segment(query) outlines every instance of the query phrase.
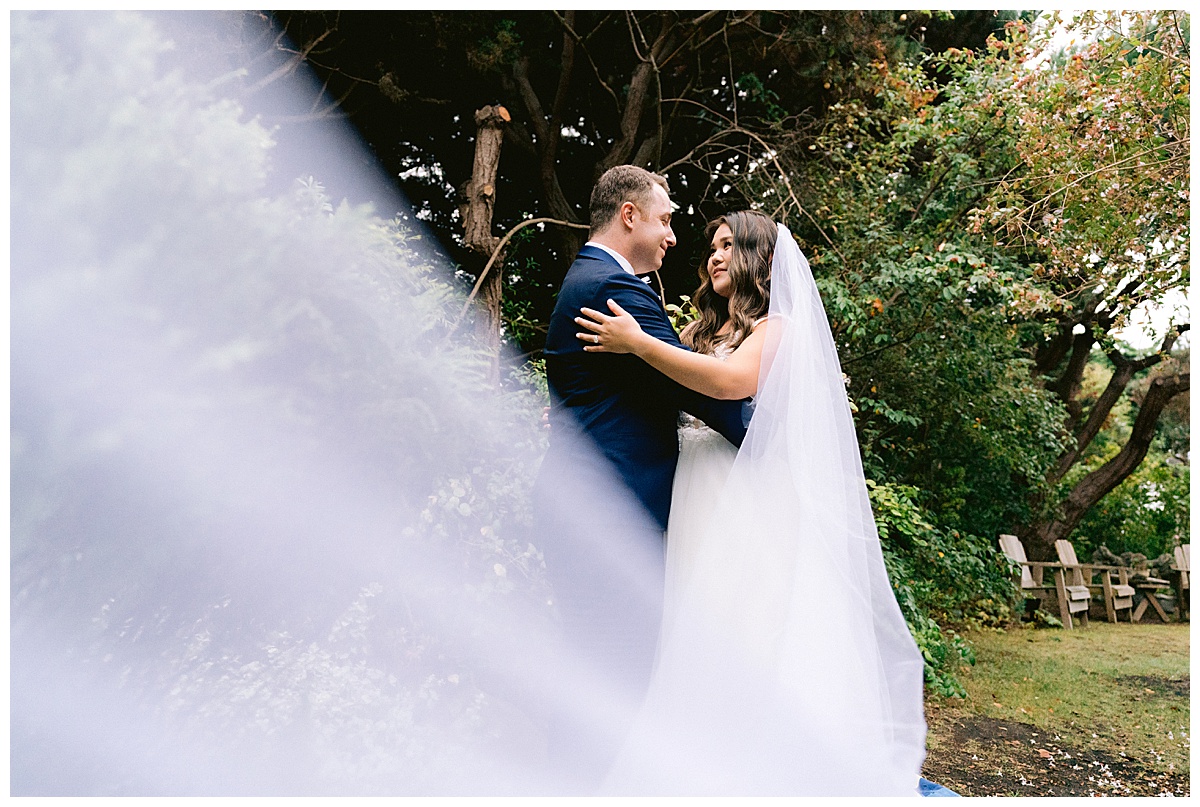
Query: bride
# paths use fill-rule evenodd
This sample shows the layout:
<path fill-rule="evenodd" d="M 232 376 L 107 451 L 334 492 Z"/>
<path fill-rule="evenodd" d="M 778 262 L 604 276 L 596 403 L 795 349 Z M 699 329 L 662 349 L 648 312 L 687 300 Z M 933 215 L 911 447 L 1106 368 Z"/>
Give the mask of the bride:
<path fill-rule="evenodd" d="M 680 454 L 668 524 L 666 604 L 654 676 L 638 719 L 605 784 L 612 794 L 802 795 L 917 795 L 925 732 L 922 704 L 923 663 L 887 579 L 836 349 L 808 263 L 787 228 L 755 210 L 722 215 L 707 226 L 712 248 L 700 269 L 701 285 L 693 298 L 700 316 L 680 334 L 692 352 L 673 347 L 643 333 L 635 320 L 610 300 L 611 315 L 585 308 L 577 320 L 588 351 L 632 353 L 683 385 L 718 399 L 754 397 L 755 409 L 741 451 L 700 422 L 688 419 L 680 428 Z"/>

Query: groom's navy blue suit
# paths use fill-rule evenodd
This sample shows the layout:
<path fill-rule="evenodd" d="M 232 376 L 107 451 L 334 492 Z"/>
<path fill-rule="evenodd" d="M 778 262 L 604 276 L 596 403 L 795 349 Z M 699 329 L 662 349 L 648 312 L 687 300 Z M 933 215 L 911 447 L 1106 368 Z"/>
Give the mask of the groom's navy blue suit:
<path fill-rule="evenodd" d="M 641 279 L 625 271 L 609 253 L 586 245 L 566 274 L 549 326 L 544 356 L 551 395 L 551 438 L 535 489 L 535 511 L 548 572 L 556 590 L 569 659 L 613 688 L 613 703 L 597 703 L 598 715 L 559 716 L 552 728 L 551 748 L 559 763 L 585 787 L 589 776 L 602 775 L 648 682 L 660 625 L 664 579 L 664 538 L 678 453 L 678 412 L 690 412 L 739 446 L 746 432 L 741 402 L 714 400 L 680 386 L 633 355 L 586 352 L 576 334 L 583 330 L 574 321 L 584 306 L 610 314 L 607 302 L 610 298 L 637 319 L 643 331 L 675 346 L 681 346 L 656 294 Z M 598 699 L 597 688 L 588 684 L 565 698 Z"/>

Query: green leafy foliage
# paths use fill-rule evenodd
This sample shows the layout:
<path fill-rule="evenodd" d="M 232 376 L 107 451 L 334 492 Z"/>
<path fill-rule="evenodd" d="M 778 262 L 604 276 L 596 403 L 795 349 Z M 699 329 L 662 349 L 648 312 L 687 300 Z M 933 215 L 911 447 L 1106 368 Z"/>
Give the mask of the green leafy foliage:
<path fill-rule="evenodd" d="M 876 64 L 860 78 L 866 99 L 833 106 L 823 135 L 802 150 L 809 155 L 799 165 L 809 208 L 819 214 L 820 227 L 799 220 L 830 319 L 839 340 L 868 473 L 875 478 L 919 486 L 933 495 L 932 505 L 946 525 L 976 535 L 995 534 L 1026 515 L 1023 493 L 1038 483 L 1063 446 L 1060 409 L 1030 376 L 1030 362 L 1013 321 L 1015 308 L 1032 292 L 1031 275 L 1021 264 L 993 246 L 972 239 L 956 226 L 975 197 L 962 191 L 997 169 L 995 139 L 1005 136 L 1000 125 L 974 103 L 984 81 L 979 77 L 942 87 L 916 66 Z"/>
<path fill-rule="evenodd" d="M 987 540 L 935 526 L 918 502 L 919 490 L 908 486 L 868 482 L 868 488 L 887 567 L 897 599 L 926 662 L 926 684 L 941 695 L 962 697 L 964 693 L 954 673 L 961 664 L 975 662 L 971 649 L 949 624 L 994 626 L 1011 620 L 1014 592 L 1007 563 Z"/>
<path fill-rule="evenodd" d="M 1136 287 L 1134 301 L 1154 299 L 1186 282 L 1189 222 L 1188 120 L 1189 116 L 1188 15 L 1175 12 L 1085 12 L 1073 23 L 1074 45 L 1044 69 L 1028 69 L 1020 62 L 1045 42 L 1031 38 L 1025 26 L 1015 26 L 991 50 L 1010 54 L 1008 59 L 984 59 L 980 69 L 1008 86 L 1004 117 L 1020 130 L 1012 142 L 1019 159 L 972 216 L 972 229 L 980 233 L 998 229 L 1006 244 L 1040 263 L 1043 282 L 1060 304 L 1076 305 L 1071 298 L 1081 290 L 1099 287 L 1098 292 L 1111 297 L 1119 286 Z M 1133 306 L 1114 306 L 1118 326 Z"/>
<path fill-rule="evenodd" d="M 762 111 L 760 117 L 766 122 L 777 123 L 783 120 L 787 115 L 787 110 L 778 103 L 780 99 L 778 93 L 766 87 L 758 76 L 753 73 L 745 73 L 735 83 L 740 97 L 744 99 L 741 109 L 743 113 L 748 112 L 752 113 L 756 107 L 761 107 Z"/>
<path fill-rule="evenodd" d="M 510 65 L 519 58 L 523 43 L 517 28 L 517 21 L 510 19 L 503 19 L 496 23 L 493 33 L 479 40 L 475 47 L 467 50 L 467 58 L 472 67 L 482 73 L 504 66 Z"/>
<path fill-rule="evenodd" d="M 698 313 L 689 295 L 679 295 L 680 303 L 668 303 L 665 307 L 668 316 L 673 328 L 680 333 L 686 326 L 697 318 Z"/>

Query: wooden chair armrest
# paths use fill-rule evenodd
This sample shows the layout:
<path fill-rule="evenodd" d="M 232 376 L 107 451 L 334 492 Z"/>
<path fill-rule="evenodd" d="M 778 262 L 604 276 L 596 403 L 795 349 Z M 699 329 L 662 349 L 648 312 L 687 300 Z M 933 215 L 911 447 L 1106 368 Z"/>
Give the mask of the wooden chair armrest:
<path fill-rule="evenodd" d="M 1105 565 L 1101 564 L 1085 564 L 1096 571 L 1119 572 L 1123 570 L 1132 572 L 1133 570 L 1129 567 Z"/>
<path fill-rule="evenodd" d="M 1102 571 L 1120 573 L 1123 571 L 1133 572 L 1126 567 L 1107 566 L 1088 563 L 1082 563 L 1078 564 L 1056 564 L 1067 570 L 1079 569 L 1090 580 L 1093 573 Z"/>

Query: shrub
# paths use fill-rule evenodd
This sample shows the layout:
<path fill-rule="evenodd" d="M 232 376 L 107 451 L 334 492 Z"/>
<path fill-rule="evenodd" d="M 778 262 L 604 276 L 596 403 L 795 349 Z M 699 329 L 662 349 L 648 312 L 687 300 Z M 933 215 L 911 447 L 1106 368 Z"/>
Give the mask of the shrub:
<path fill-rule="evenodd" d="M 963 663 L 974 664 L 974 653 L 950 624 L 1002 625 L 1012 619 L 1015 592 L 1006 561 L 987 539 L 937 527 L 919 504 L 919 490 L 908 486 L 869 482 L 868 487 L 888 571 L 901 608 L 926 662 L 926 684 L 938 694 L 965 697 L 965 692 L 954 673 Z"/>

